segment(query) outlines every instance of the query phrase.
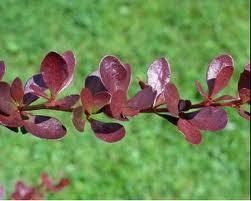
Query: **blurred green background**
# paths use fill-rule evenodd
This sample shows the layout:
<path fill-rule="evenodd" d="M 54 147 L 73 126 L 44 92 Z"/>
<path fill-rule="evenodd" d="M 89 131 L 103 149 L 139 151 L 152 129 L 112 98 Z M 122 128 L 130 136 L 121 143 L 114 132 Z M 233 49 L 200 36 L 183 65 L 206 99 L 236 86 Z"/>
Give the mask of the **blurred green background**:
<path fill-rule="evenodd" d="M 145 78 L 147 67 L 154 59 L 163 56 L 170 60 L 172 71 L 172 81 L 177 84 L 183 98 L 190 98 L 194 101 L 200 101 L 200 97 L 195 89 L 194 80 L 199 80 L 205 84 L 205 76 L 208 63 L 214 56 L 224 53 L 229 53 L 235 58 L 235 72 L 230 84 L 223 92 L 235 95 L 238 78 L 244 64 L 248 62 L 250 53 L 249 36 L 249 17 L 250 13 L 248 0 L 190 0 L 178 1 L 172 0 L 154 1 L 136 0 L 138 1 L 98 0 L 67 1 L 59 0 L 27 1 L 0 0 L 0 58 L 5 60 L 8 70 L 3 80 L 10 81 L 19 75 L 24 81 L 31 75 L 39 71 L 40 62 L 48 51 L 54 50 L 61 52 L 70 49 L 76 54 L 78 62 L 74 83 L 63 94 L 78 93 L 83 85 L 84 77 L 96 68 L 101 57 L 107 54 L 114 54 L 123 61 L 131 64 L 133 68 L 133 79 L 130 96 L 138 90 L 137 77 Z M 249 159 L 250 142 L 249 123 L 239 117 L 235 110 L 229 109 L 229 124 L 224 131 L 213 133 L 207 132 L 203 134 L 204 139 L 201 145 L 195 146 L 188 144 L 172 125 L 156 116 L 143 114 L 126 123 L 127 137 L 118 144 L 106 144 L 95 138 L 88 125 L 84 134 L 77 133 L 71 124 L 70 115 L 62 113 L 49 113 L 59 118 L 68 127 L 68 135 L 60 141 L 49 141 L 41 140 L 30 135 L 15 134 L 0 126 L 0 183 L 5 185 L 8 196 L 18 178 L 31 184 L 38 183 L 40 172 L 47 171 L 53 178 L 59 178 L 62 173 L 71 179 L 71 185 L 62 192 L 49 195 L 47 199 L 250 199 L 250 172 Z M 38 114 L 44 114 L 49 112 L 42 111 Z"/>

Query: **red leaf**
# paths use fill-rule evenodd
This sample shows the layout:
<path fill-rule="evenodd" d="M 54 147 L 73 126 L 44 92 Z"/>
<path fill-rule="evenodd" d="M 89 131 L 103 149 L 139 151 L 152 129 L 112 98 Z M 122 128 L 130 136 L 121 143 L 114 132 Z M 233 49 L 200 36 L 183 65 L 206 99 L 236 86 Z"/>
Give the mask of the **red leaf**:
<path fill-rule="evenodd" d="M 4 75 L 6 70 L 5 64 L 1 59 L 0 62 L 0 81 L 1 81 Z"/>
<path fill-rule="evenodd" d="M 190 122 L 184 119 L 181 119 L 181 117 L 178 121 L 177 125 L 179 130 L 183 133 L 185 138 L 189 143 L 194 144 L 200 144 L 202 139 L 201 133 L 200 132 L 198 128 L 190 123 Z"/>
<path fill-rule="evenodd" d="M 179 115 L 179 106 L 178 108 L 180 99 L 179 93 L 175 85 L 171 83 L 167 83 L 165 87 L 165 92 L 164 90 L 166 105 L 167 103 L 167 107 L 169 111 L 172 115 L 177 116 Z"/>
<path fill-rule="evenodd" d="M 64 86 L 61 90 L 61 91 L 67 87 L 68 87 L 71 82 L 72 82 L 74 75 L 75 68 L 76 62 L 76 60 L 73 52 L 71 51 L 67 51 L 63 53 L 62 56 L 66 62 L 67 63 L 68 75 L 67 79 L 65 81 Z"/>
<path fill-rule="evenodd" d="M 85 80 L 85 88 L 87 88 L 91 91 L 92 95 L 93 95 L 100 92 L 105 91 L 107 91 L 102 82 L 100 78 L 100 77 L 92 75 L 88 76 Z"/>
<path fill-rule="evenodd" d="M 132 98 L 128 101 L 127 106 L 129 108 L 138 110 L 142 110 L 150 108 L 153 104 L 156 96 L 157 91 L 153 91 L 152 87 L 147 87 L 140 91 Z"/>
<path fill-rule="evenodd" d="M 100 92 L 96 93 L 93 97 L 94 101 L 94 103 L 96 111 L 100 110 L 102 108 L 110 103 L 111 98 L 111 94 L 105 91 Z"/>
<path fill-rule="evenodd" d="M 208 67 L 207 77 L 207 81 L 209 92 L 209 93 L 211 96 L 216 94 L 219 90 L 223 89 L 230 79 L 232 74 L 233 69 L 232 69 L 234 65 L 232 57 L 229 55 L 220 55 L 212 60 Z M 220 72 L 222 73 L 221 74 L 217 84 L 216 89 L 214 89 L 216 84 L 215 83 L 218 76 Z M 226 68 L 226 67 L 230 68 L 221 72 L 222 70 L 222 69 Z M 222 78 L 225 81 L 221 81 Z"/>
<path fill-rule="evenodd" d="M 83 107 L 79 106 L 81 107 L 74 108 L 72 114 L 72 121 L 74 126 L 79 132 L 83 132 L 84 130 L 85 124 L 85 120 L 83 118 Z"/>
<path fill-rule="evenodd" d="M 21 79 L 17 77 L 12 83 L 11 88 L 11 93 L 12 97 L 17 103 L 22 104 L 23 100 L 24 92 L 23 85 Z"/>
<path fill-rule="evenodd" d="M 40 201 L 43 197 L 44 196 L 40 193 L 35 191 L 37 190 L 36 189 L 31 187 L 26 186 L 22 181 L 20 181 L 16 183 L 15 190 L 12 194 L 11 197 L 12 200 L 34 200 L 39 199 Z"/>
<path fill-rule="evenodd" d="M 117 123 L 106 123 L 91 119 L 91 125 L 92 129 L 94 132 L 97 138 L 98 138 L 104 141 L 111 143 L 119 141 L 125 136 L 125 130 L 123 126 Z"/>
<path fill-rule="evenodd" d="M 202 130 L 212 131 L 216 131 L 221 130 L 226 127 L 228 119 L 227 116 L 226 112 L 222 109 L 209 106 L 211 107 L 206 107 L 196 112 L 191 112 L 193 113 L 188 114 L 189 122 L 193 124 L 195 126 Z"/>
<path fill-rule="evenodd" d="M 0 124 L 8 127 L 14 128 L 23 126 L 23 122 L 21 117 L 19 111 L 14 111 L 16 112 L 12 112 L 9 116 L 1 115 L 0 113 Z"/>
<path fill-rule="evenodd" d="M 65 60 L 62 56 L 55 52 L 49 52 L 44 59 L 41 64 L 41 73 L 43 77 L 44 82 L 51 92 L 53 98 L 54 97 L 55 99 L 56 96 L 61 90 L 65 85 L 66 80 L 67 80 L 69 75 L 66 61 Z"/>
<path fill-rule="evenodd" d="M 66 128 L 56 119 L 51 117 L 38 115 L 36 116 L 29 116 L 29 119 L 24 121 L 23 120 L 25 129 L 32 134 L 37 137 L 45 139 L 59 139 L 64 137 L 66 133 Z"/>
<path fill-rule="evenodd" d="M 17 110 L 17 106 L 15 104 L 13 99 L 11 95 L 10 87 L 8 83 L 0 81 L 0 112 L 3 112 L 4 114 L 8 114 L 8 115 L 12 113 Z"/>
<path fill-rule="evenodd" d="M 195 82 L 196 87 L 198 91 L 201 95 L 202 96 L 206 99 L 207 99 L 207 95 L 205 91 L 204 91 L 202 86 L 200 82 L 197 80 Z"/>
<path fill-rule="evenodd" d="M 117 58 L 113 56 L 106 56 L 101 60 L 100 65 L 100 73 L 102 81 L 107 90 L 112 93 L 118 90 L 122 90 L 126 91 L 128 87 L 128 76 L 132 76 L 130 75 L 128 75 L 128 68 Z"/>
<path fill-rule="evenodd" d="M 241 74 L 239 79 L 238 86 L 239 95 L 241 99 L 245 98 L 246 99 L 245 102 L 250 100 L 250 64 L 247 64 L 245 67 L 244 71 Z"/>
<path fill-rule="evenodd" d="M 59 108 L 64 109 L 71 109 L 78 101 L 80 97 L 79 95 L 71 95 L 67 96 L 57 101 L 56 104 Z"/>
<path fill-rule="evenodd" d="M 209 94 L 209 97 L 213 97 L 215 95 L 224 88 L 228 83 L 233 73 L 234 68 L 232 67 L 223 67 L 225 68 L 221 69 L 216 78 L 208 81 L 209 85 L 213 87 L 210 88 Z"/>
<path fill-rule="evenodd" d="M 171 73 L 170 66 L 166 58 L 160 58 L 156 60 L 149 66 L 147 73 L 148 80 L 148 84 L 155 90 L 157 91 L 157 96 L 163 92 L 166 84 L 170 81 L 170 77 Z"/>
<path fill-rule="evenodd" d="M 54 184 L 53 184 L 54 182 L 50 179 L 46 173 L 42 173 L 41 176 L 41 185 L 45 187 L 48 191 L 57 192 L 63 190 L 66 186 L 70 184 L 70 181 L 66 178 L 62 178 L 58 183 Z"/>
<path fill-rule="evenodd" d="M 39 97 L 36 95 L 34 94 L 38 94 L 34 91 L 34 86 L 36 86 L 38 88 L 36 89 L 41 88 L 37 91 L 39 91 L 39 93 L 44 93 L 47 88 L 46 84 L 44 82 L 41 74 L 37 74 L 28 79 L 28 80 L 25 85 L 24 90 L 24 94 L 23 103 L 26 105 L 28 105 L 37 100 Z"/>
<path fill-rule="evenodd" d="M 112 94 L 110 106 L 111 113 L 113 118 L 119 119 L 121 115 L 123 109 L 126 103 L 127 99 L 125 92 L 121 90 L 119 90 L 117 91 Z"/>
<path fill-rule="evenodd" d="M 94 106 L 94 101 L 93 96 L 88 88 L 84 88 L 81 90 L 81 94 L 80 95 L 82 104 L 85 110 L 86 111 L 90 114 L 91 114 Z"/>
<path fill-rule="evenodd" d="M 239 113 L 241 117 L 245 118 L 245 119 L 250 121 L 251 117 L 250 119 L 250 112 L 246 111 L 242 108 L 240 106 L 239 111 Z"/>

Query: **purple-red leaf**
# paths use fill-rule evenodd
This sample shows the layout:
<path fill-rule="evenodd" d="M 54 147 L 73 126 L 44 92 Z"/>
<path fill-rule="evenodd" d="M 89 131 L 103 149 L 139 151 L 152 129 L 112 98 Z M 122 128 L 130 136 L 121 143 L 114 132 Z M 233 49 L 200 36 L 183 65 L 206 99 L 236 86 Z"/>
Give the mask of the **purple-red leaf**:
<path fill-rule="evenodd" d="M 79 95 L 71 95 L 67 96 L 57 101 L 56 104 L 59 108 L 64 109 L 71 109 L 78 101 L 80 97 Z"/>
<path fill-rule="evenodd" d="M 79 106 L 81 107 L 74 108 L 72 114 L 72 121 L 74 126 L 79 132 L 83 132 L 84 130 L 85 124 L 85 120 L 83 118 L 83 107 Z"/>
<path fill-rule="evenodd" d="M 66 129 L 61 123 L 61 122 L 54 118 L 46 116 L 36 115 L 38 116 L 29 116 L 29 119 L 24 121 L 23 120 L 25 129 L 32 134 L 37 137 L 45 139 L 59 139 L 64 137 L 66 133 Z"/>
<path fill-rule="evenodd" d="M 4 125 L 8 127 L 15 128 L 15 127 L 19 127 L 23 126 L 23 122 L 19 112 L 18 111 L 14 111 L 16 112 L 12 112 L 9 116 L 1 115 L 0 113 L 0 124 Z"/>
<path fill-rule="evenodd" d="M 31 200 L 40 199 L 43 197 L 38 195 L 37 195 L 34 188 L 26 186 L 22 181 L 19 181 L 16 183 L 15 190 L 12 194 L 11 197 L 12 200 Z"/>
<path fill-rule="evenodd" d="M 201 95 L 202 96 L 205 98 L 207 98 L 207 95 L 203 88 L 201 84 L 197 79 L 195 82 L 196 87 L 198 91 Z"/>
<path fill-rule="evenodd" d="M 156 96 L 156 91 L 153 91 L 152 87 L 147 87 L 140 91 L 132 98 L 128 101 L 127 106 L 129 108 L 138 110 L 142 110 L 150 108 L 153 104 Z"/>
<path fill-rule="evenodd" d="M 111 99 L 110 108 L 112 116 L 113 117 L 117 119 L 120 118 L 122 111 L 126 103 L 127 99 L 125 92 L 121 90 L 117 90 L 117 91 L 113 93 Z"/>
<path fill-rule="evenodd" d="M 66 186 L 70 184 L 70 181 L 66 178 L 62 178 L 58 183 L 54 184 L 54 182 L 49 177 L 47 173 L 42 173 L 41 176 L 41 185 L 46 188 L 46 190 L 53 192 L 57 192 L 63 190 Z"/>
<path fill-rule="evenodd" d="M 34 91 L 34 86 L 37 86 L 37 88 L 40 88 L 39 91 L 44 93 L 47 88 L 47 87 L 43 80 L 42 75 L 43 74 L 37 74 L 28 79 L 28 80 L 25 85 L 24 90 L 23 104 L 28 105 L 37 100 L 39 97 L 36 95 L 34 94 L 38 94 Z"/>
<path fill-rule="evenodd" d="M 212 86 L 209 91 L 209 97 L 212 97 L 223 89 L 228 83 L 233 73 L 234 68 L 232 67 L 223 67 L 225 68 L 221 69 L 216 78 L 208 81 L 210 87 L 211 86 Z"/>
<path fill-rule="evenodd" d="M 238 88 L 239 96 L 241 99 L 245 98 L 245 101 L 249 101 L 250 99 L 250 64 L 246 64 L 248 65 L 245 65 L 244 71 L 241 73 L 238 84 Z"/>
<path fill-rule="evenodd" d="M 214 95 L 224 88 L 230 79 L 233 72 L 233 68 L 234 64 L 232 57 L 229 55 L 220 55 L 212 60 L 208 67 L 207 78 L 207 82 L 209 91 L 209 95 L 212 96 Z M 217 82 L 216 80 L 217 78 Z"/>
<path fill-rule="evenodd" d="M 196 112 L 193 112 L 189 114 L 188 115 L 189 122 L 193 124 L 195 126 L 202 130 L 212 131 L 216 131 L 221 130 L 226 127 L 228 119 L 227 116 L 226 112 L 222 109 L 209 106 L 211 107 L 206 107 Z"/>
<path fill-rule="evenodd" d="M 54 97 L 55 99 L 56 96 L 61 90 L 65 85 L 66 80 L 68 80 L 69 73 L 68 71 L 67 64 L 65 60 L 62 56 L 55 52 L 51 52 L 47 54 L 41 64 L 41 73 L 43 77 L 44 82 L 51 92 L 53 98 Z"/>
<path fill-rule="evenodd" d="M 23 100 L 24 92 L 23 85 L 21 79 L 17 77 L 12 83 L 11 88 L 11 93 L 12 97 L 17 103 L 22 104 Z"/>
<path fill-rule="evenodd" d="M 202 137 L 200 132 L 198 128 L 190 123 L 190 122 L 184 119 L 181 119 L 181 117 L 178 121 L 177 125 L 179 130 L 182 132 L 185 138 L 189 143 L 193 144 L 197 144 L 201 143 Z"/>
<path fill-rule="evenodd" d="M 11 92 L 9 84 L 4 82 L 0 81 L 0 112 L 3 112 L 5 114 L 10 114 L 17 110 L 17 106 L 16 106 L 14 101 L 11 95 Z"/>
<path fill-rule="evenodd" d="M 165 87 L 165 92 L 164 90 L 166 105 L 167 103 L 167 107 L 169 111 L 172 115 L 177 116 L 179 115 L 179 104 L 180 98 L 179 93 L 175 85 L 171 83 L 167 83 Z"/>
<path fill-rule="evenodd" d="M 105 91 L 100 92 L 96 93 L 93 97 L 95 109 L 97 111 L 99 110 L 110 103 L 111 98 L 111 94 Z"/>
<path fill-rule="evenodd" d="M 74 76 L 74 72 L 76 63 L 76 60 L 73 52 L 71 51 L 67 51 L 63 53 L 62 56 L 66 62 L 67 63 L 68 75 L 68 76 L 64 83 L 64 87 L 61 90 L 61 91 L 67 87 L 69 86 L 69 85 L 72 81 Z"/>
<path fill-rule="evenodd" d="M 117 58 L 113 56 L 106 56 L 101 60 L 100 65 L 100 74 L 102 81 L 109 92 L 113 93 L 114 92 L 118 90 L 122 90 L 126 91 L 129 85 L 128 80 L 129 82 L 128 76 L 132 76 L 130 75 L 128 75 L 128 66 L 126 66 Z"/>
<path fill-rule="evenodd" d="M 104 141 L 111 143 L 119 141 L 125 136 L 125 130 L 123 126 L 117 123 L 106 123 L 91 119 L 91 125 L 92 129 L 94 132 L 97 138 L 98 138 Z"/>
<path fill-rule="evenodd" d="M 100 92 L 107 91 L 100 78 L 100 77 L 93 75 L 88 76 L 85 80 L 85 88 L 87 88 L 91 91 L 92 95 L 93 95 Z"/>
<path fill-rule="evenodd" d="M 149 66 L 147 73 L 148 81 L 147 81 L 150 86 L 155 90 L 157 91 L 157 96 L 162 93 L 164 89 L 166 84 L 170 81 L 170 77 L 171 73 L 170 66 L 166 58 L 160 58 L 156 60 Z"/>
<path fill-rule="evenodd" d="M 1 81 L 4 75 L 6 70 L 5 64 L 1 59 L 0 62 L 0 81 Z"/>
<path fill-rule="evenodd" d="M 93 96 L 88 88 L 83 88 L 81 91 L 80 97 L 81 99 L 82 104 L 85 110 L 86 111 L 90 114 L 91 114 L 94 107 L 94 101 Z"/>

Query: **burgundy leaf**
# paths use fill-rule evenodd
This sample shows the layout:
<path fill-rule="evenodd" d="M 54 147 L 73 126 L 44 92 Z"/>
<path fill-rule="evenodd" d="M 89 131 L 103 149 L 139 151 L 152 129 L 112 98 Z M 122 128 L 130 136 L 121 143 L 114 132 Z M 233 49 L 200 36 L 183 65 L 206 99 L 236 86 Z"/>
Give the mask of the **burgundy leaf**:
<path fill-rule="evenodd" d="M 23 103 L 26 105 L 28 105 L 35 101 L 39 98 L 35 93 L 33 89 L 35 85 L 41 89 L 39 91 L 44 93 L 47 88 L 46 84 L 44 82 L 41 74 L 37 74 L 28 79 L 28 80 L 25 85 L 24 90 L 24 94 Z"/>
<path fill-rule="evenodd" d="M 167 103 L 167 107 L 169 111 L 172 115 L 177 116 L 179 115 L 179 104 L 180 98 L 179 93 L 175 85 L 171 83 L 167 83 L 165 87 L 165 92 L 164 90 L 166 105 Z"/>
<path fill-rule="evenodd" d="M 11 128 L 19 127 L 23 126 L 23 122 L 19 112 L 18 111 L 14 111 L 16 112 L 12 112 L 9 116 L 1 115 L 0 113 L 0 124 L 4 125 L 8 127 L 13 127 Z"/>
<path fill-rule="evenodd" d="M 230 79 L 232 74 L 234 63 L 232 57 L 229 55 L 220 55 L 212 60 L 208 67 L 207 77 L 207 81 L 209 92 L 209 93 L 211 96 L 216 94 L 216 91 L 223 89 Z M 229 69 L 223 71 L 221 74 L 221 76 L 217 82 L 218 86 L 216 86 L 216 89 L 214 89 L 216 84 L 215 83 L 219 73 L 226 67 Z M 225 81 L 221 81 L 222 78 Z"/>
<path fill-rule="evenodd" d="M 233 73 L 234 68 L 232 67 L 223 67 L 225 68 L 221 69 L 216 78 L 208 81 L 209 85 L 213 87 L 210 88 L 209 94 L 209 97 L 212 97 L 224 88 L 228 83 Z"/>
<path fill-rule="evenodd" d="M 112 116 L 113 117 L 117 119 L 119 119 L 121 115 L 123 109 L 126 103 L 127 99 L 125 92 L 121 90 L 117 90 L 119 91 L 114 92 L 112 95 L 111 99 L 110 108 Z"/>
<path fill-rule="evenodd" d="M 178 121 L 177 125 L 179 130 L 182 132 L 185 138 L 189 143 L 194 144 L 200 144 L 202 139 L 201 133 L 200 132 L 198 128 L 190 123 L 190 122 L 184 119 L 181 119 L 181 117 Z"/>
<path fill-rule="evenodd" d="M 245 118 L 245 119 L 250 121 L 251 117 L 250 119 L 250 112 L 246 111 L 242 108 L 240 106 L 239 111 L 239 113 L 241 117 Z"/>
<path fill-rule="evenodd" d="M 92 75 L 88 76 L 85 80 L 85 88 L 87 88 L 91 91 L 92 95 L 93 95 L 100 92 L 107 91 L 102 82 L 100 78 L 100 77 Z"/>
<path fill-rule="evenodd" d="M 207 94 L 206 93 L 203 89 L 202 85 L 201 84 L 197 79 L 195 82 L 196 87 L 198 91 L 201 95 L 202 96 L 205 98 L 207 98 Z"/>
<path fill-rule="evenodd" d="M 92 129 L 94 132 L 97 138 L 98 138 L 104 141 L 111 143 L 119 141 L 125 136 L 125 130 L 123 126 L 117 123 L 106 123 L 91 119 L 91 125 Z"/>
<path fill-rule="evenodd" d="M 82 104 L 85 110 L 86 111 L 90 114 L 91 114 L 94 106 L 94 101 L 93 96 L 88 88 L 84 88 L 81 90 L 81 94 L 80 95 Z"/>
<path fill-rule="evenodd" d="M 74 108 L 72 114 L 72 121 L 74 126 L 79 132 L 83 132 L 84 130 L 85 124 L 85 120 L 83 118 L 83 107 L 79 106 L 81 107 Z"/>
<path fill-rule="evenodd" d="M 0 112 L 3 112 L 5 114 L 10 114 L 17 110 L 17 106 L 15 104 L 13 99 L 11 95 L 11 92 L 9 84 L 5 82 L 0 81 Z"/>
<path fill-rule="evenodd" d="M 111 99 L 111 94 L 105 91 L 101 91 L 103 92 L 96 93 L 93 97 L 95 108 L 97 110 L 99 110 L 104 107 L 104 106 L 109 104 Z"/>
<path fill-rule="evenodd" d="M 161 106 L 159 105 L 165 104 L 165 93 L 163 92 L 156 97 L 158 98 L 155 98 L 155 100 L 154 107 Z"/>
<path fill-rule="evenodd" d="M 12 97 L 17 103 L 22 104 L 24 93 L 23 85 L 21 79 L 17 77 L 12 83 L 11 88 L 11 93 Z"/>
<path fill-rule="evenodd" d="M 242 100 L 245 99 L 245 102 L 250 100 L 250 64 L 247 64 L 244 69 L 244 70 L 241 74 L 239 79 L 238 86 L 239 96 Z"/>
<path fill-rule="evenodd" d="M 157 96 L 163 92 L 166 84 L 170 81 L 170 77 L 171 73 L 170 66 L 166 58 L 160 58 L 156 60 L 149 66 L 147 73 L 148 80 L 148 84 L 155 90 L 157 91 Z"/>
<path fill-rule="evenodd" d="M 70 184 L 70 181 L 66 178 L 62 178 L 58 183 L 54 184 L 54 182 L 49 178 L 47 173 L 42 173 L 41 176 L 41 185 L 45 187 L 48 191 L 57 192 L 63 190 L 66 186 Z"/>
<path fill-rule="evenodd" d="M 36 116 L 30 116 L 28 120 L 24 120 L 23 122 L 24 122 L 25 129 L 32 134 L 37 137 L 45 139 L 59 139 L 64 137 L 66 133 L 66 128 L 56 119 L 51 117 L 38 115 Z"/>
<path fill-rule="evenodd" d="M 216 131 L 221 130 L 226 127 L 228 119 L 227 116 L 226 112 L 222 109 L 209 106 L 211 107 L 206 107 L 196 112 L 193 112 L 189 114 L 188 115 L 189 122 L 193 124 L 195 126 L 202 130 L 212 131 Z"/>
<path fill-rule="evenodd" d="M 67 63 L 68 75 L 67 79 L 65 81 L 64 86 L 61 90 L 61 91 L 65 88 L 69 86 L 69 85 L 72 81 L 74 76 L 75 67 L 76 63 L 76 60 L 73 52 L 71 51 L 67 51 L 63 53 L 62 56 L 66 62 Z"/>
<path fill-rule="evenodd" d="M 1 81 L 4 75 L 6 70 L 5 64 L 1 59 L 0 62 L 0 81 Z"/>
<path fill-rule="evenodd" d="M 51 92 L 53 98 L 54 97 L 55 99 L 56 96 L 61 90 L 65 85 L 69 75 L 66 61 L 65 60 L 62 56 L 55 52 L 49 52 L 44 59 L 41 64 L 41 72 L 44 81 Z"/>
<path fill-rule="evenodd" d="M 178 105 L 179 111 L 187 111 L 192 108 L 191 107 L 192 104 L 190 100 L 180 100 Z"/>
<path fill-rule="evenodd" d="M 117 58 L 113 56 L 106 56 L 101 60 L 100 65 L 100 73 L 102 81 L 104 84 L 104 85 L 108 90 L 108 91 L 112 93 L 118 90 L 122 90 L 126 91 L 128 87 L 128 76 L 132 76 L 130 75 L 128 75 L 128 70 L 126 66 Z"/>
<path fill-rule="evenodd" d="M 71 95 L 67 96 L 57 101 L 56 104 L 59 108 L 64 109 L 71 109 L 78 101 L 80 97 L 79 95 Z"/>
<path fill-rule="evenodd" d="M 156 96 L 156 91 L 153 91 L 152 87 L 147 87 L 140 91 L 132 98 L 128 101 L 127 106 L 129 108 L 138 110 L 142 110 L 150 108 L 153 104 Z"/>

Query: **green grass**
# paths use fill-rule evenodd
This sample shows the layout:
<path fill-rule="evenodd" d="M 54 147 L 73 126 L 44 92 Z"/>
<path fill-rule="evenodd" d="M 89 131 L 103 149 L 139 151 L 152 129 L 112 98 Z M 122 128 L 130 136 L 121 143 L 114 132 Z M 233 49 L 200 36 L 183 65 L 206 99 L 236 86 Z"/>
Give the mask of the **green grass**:
<path fill-rule="evenodd" d="M 249 0 L 211 0 L 177 1 L 173 0 L 153 1 L 122 1 L 94 0 L 72 1 L 62 0 L 24 1 L 0 0 L 0 56 L 7 64 L 8 70 L 4 79 L 9 82 L 19 75 L 24 81 L 31 75 L 39 71 L 40 61 L 48 51 L 53 50 L 61 52 L 70 49 L 75 52 L 78 62 L 74 83 L 64 92 L 67 94 L 79 92 L 85 76 L 96 68 L 101 57 L 112 53 L 133 66 L 133 80 L 130 95 L 137 91 L 137 76 L 145 79 L 147 66 L 156 58 L 165 56 L 170 60 L 172 71 L 172 81 L 178 85 L 183 97 L 199 101 L 200 99 L 193 83 L 197 79 L 205 83 L 205 75 L 208 63 L 215 55 L 229 53 L 235 58 L 235 73 L 229 87 L 225 89 L 225 93 L 235 94 L 237 81 L 244 64 L 248 62 L 250 53 L 249 38 Z M 126 138 L 118 144 L 106 144 L 95 138 L 88 125 L 84 134 L 77 133 L 72 127 L 69 114 L 55 113 L 68 127 L 68 135 L 61 141 L 49 141 L 41 140 L 30 135 L 15 134 L 2 127 L 0 129 L 0 183 L 5 185 L 9 195 L 16 180 L 21 178 L 29 183 L 38 183 L 40 172 L 46 171 L 56 179 L 62 173 L 71 179 L 71 185 L 61 193 L 49 195 L 48 199 L 250 199 L 250 170 L 249 159 L 250 141 L 249 123 L 239 117 L 235 110 L 229 110 L 229 123 L 225 130 L 215 133 L 205 132 L 203 144 L 196 146 L 189 145 L 172 125 L 152 115 L 141 115 L 125 124 L 127 132 Z"/>

